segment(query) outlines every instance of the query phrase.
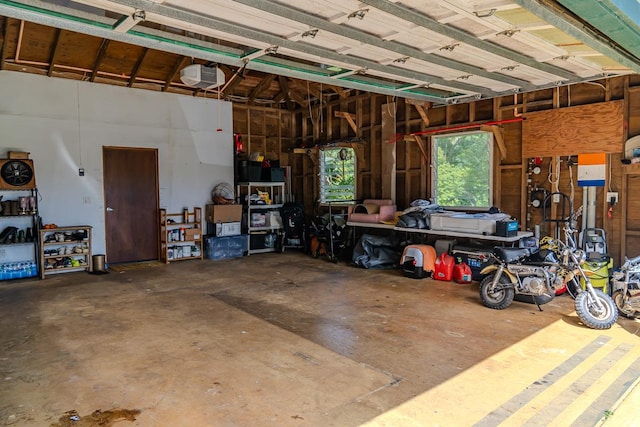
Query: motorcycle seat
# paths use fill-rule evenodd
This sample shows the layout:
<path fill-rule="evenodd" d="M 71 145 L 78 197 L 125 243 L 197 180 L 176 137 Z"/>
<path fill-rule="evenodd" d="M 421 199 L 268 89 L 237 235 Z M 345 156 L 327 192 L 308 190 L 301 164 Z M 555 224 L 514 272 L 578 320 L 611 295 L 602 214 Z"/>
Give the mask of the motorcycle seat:
<path fill-rule="evenodd" d="M 530 249 L 526 248 L 515 248 L 499 247 L 495 247 L 494 253 L 497 257 L 507 263 L 513 262 L 530 255 L 531 253 Z"/>

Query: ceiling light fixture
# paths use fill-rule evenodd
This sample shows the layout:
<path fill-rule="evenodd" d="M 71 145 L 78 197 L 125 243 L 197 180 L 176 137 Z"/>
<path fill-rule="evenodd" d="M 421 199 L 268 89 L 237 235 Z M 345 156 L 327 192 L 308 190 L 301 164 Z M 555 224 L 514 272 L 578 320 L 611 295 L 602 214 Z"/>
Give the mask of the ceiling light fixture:
<path fill-rule="evenodd" d="M 473 13 L 476 17 L 481 18 L 486 18 L 494 15 L 494 13 L 498 10 L 494 8 L 490 9 L 491 10 L 481 12 L 475 11 Z"/>
<path fill-rule="evenodd" d="M 303 38 L 308 37 L 315 38 L 319 30 L 317 29 L 312 29 L 314 30 L 309 30 L 305 32 L 300 36 Z"/>
<path fill-rule="evenodd" d="M 369 9 L 360 9 L 348 15 L 348 19 L 357 18 L 361 20 L 363 19 L 367 12 L 369 12 Z"/>

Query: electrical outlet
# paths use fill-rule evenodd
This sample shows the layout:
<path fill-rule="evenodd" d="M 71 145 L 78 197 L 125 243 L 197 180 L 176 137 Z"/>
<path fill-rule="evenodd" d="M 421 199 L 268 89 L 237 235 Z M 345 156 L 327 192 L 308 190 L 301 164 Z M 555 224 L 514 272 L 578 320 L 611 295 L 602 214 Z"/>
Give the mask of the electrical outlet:
<path fill-rule="evenodd" d="M 616 203 L 618 200 L 618 192 L 607 192 L 606 199 L 607 202 L 610 203 Z"/>

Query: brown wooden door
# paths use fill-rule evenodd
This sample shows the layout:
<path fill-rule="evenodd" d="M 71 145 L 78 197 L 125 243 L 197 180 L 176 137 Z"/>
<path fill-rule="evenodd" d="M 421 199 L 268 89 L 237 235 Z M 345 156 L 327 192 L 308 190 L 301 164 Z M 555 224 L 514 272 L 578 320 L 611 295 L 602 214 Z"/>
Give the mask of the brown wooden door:
<path fill-rule="evenodd" d="M 105 203 L 105 222 L 107 263 L 131 262 L 158 259 L 159 209 L 158 182 L 158 153 L 156 149 L 148 149 L 109 147 L 103 147 L 103 168 Z"/>

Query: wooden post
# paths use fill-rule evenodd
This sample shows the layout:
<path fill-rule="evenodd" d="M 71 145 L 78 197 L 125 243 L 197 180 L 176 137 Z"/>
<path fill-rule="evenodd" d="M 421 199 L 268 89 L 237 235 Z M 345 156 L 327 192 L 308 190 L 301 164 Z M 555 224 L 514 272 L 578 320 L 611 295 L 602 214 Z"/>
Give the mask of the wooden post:
<path fill-rule="evenodd" d="M 381 197 L 391 199 L 395 204 L 396 200 L 396 144 L 394 136 L 396 132 L 396 102 L 381 105 L 382 128 L 381 155 Z"/>

